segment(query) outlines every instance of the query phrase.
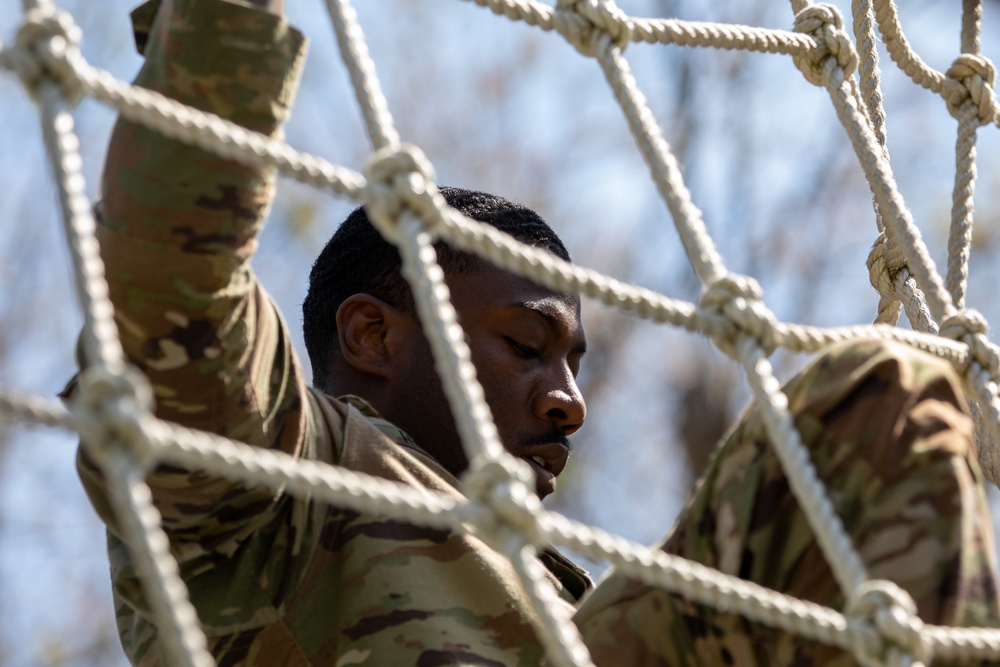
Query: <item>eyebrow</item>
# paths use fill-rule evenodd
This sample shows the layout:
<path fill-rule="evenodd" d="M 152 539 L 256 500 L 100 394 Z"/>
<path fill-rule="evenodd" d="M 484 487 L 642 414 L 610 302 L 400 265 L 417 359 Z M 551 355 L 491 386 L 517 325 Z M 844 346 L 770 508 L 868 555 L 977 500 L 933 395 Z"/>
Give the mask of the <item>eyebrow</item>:
<path fill-rule="evenodd" d="M 512 307 L 527 310 L 540 316 L 545 320 L 549 328 L 559 332 L 568 333 L 568 329 L 562 317 L 564 312 L 551 306 L 546 300 L 533 300 L 531 301 L 522 301 L 511 304 Z M 580 354 L 581 356 L 586 354 L 588 347 L 586 339 L 581 326 L 579 329 L 580 334 L 578 343 L 572 348 L 571 352 Z"/>

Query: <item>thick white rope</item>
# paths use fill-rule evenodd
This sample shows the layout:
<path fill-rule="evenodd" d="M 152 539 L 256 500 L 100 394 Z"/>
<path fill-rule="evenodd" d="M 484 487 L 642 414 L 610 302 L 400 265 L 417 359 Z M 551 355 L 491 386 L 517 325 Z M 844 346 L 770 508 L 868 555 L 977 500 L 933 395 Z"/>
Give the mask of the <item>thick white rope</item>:
<path fill-rule="evenodd" d="M 939 320 L 954 313 L 954 307 L 915 224 L 895 184 L 890 165 L 883 159 L 879 145 L 864 117 L 858 108 L 850 87 L 844 80 L 843 71 L 834 66 L 828 66 L 829 74 L 826 85 L 839 117 L 846 129 L 863 170 L 870 184 L 886 225 L 900 245 L 907 258 L 908 270 L 916 277 L 924 292 L 932 316 Z"/>
<path fill-rule="evenodd" d="M 95 359 L 113 380 L 123 364 L 92 229 L 79 172 L 79 154 L 66 115 L 56 111 L 60 98 L 88 94 L 118 108 L 123 116 L 240 162 L 276 167 L 294 178 L 366 203 L 383 232 L 398 244 L 446 385 L 473 461 L 469 479 L 471 504 L 458 505 L 397 485 L 162 424 L 121 396 L 95 404 L 82 396 L 84 412 L 68 414 L 36 399 L 0 393 L 0 412 L 81 432 L 85 439 L 106 427 L 113 436 L 94 451 L 113 475 L 126 538 L 153 580 L 147 592 L 164 620 L 166 644 L 184 664 L 211 664 L 156 515 L 138 475 L 154 463 L 171 461 L 365 511 L 380 511 L 419 523 L 474 531 L 510 555 L 541 611 L 538 630 L 556 664 L 590 664 L 576 630 L 559 608 L 533 548 L 542 540 L 606 558 L 636 576 L 770 623 L 850 649 L 863 664 L 944 656 L 963 657 L 1000 648 L 997 632 L 922 628 L 909 602 L 884 583 L 864 584 L 864 568 L 835 516 L 795 430 L 764 353 L 779 345 L 813 351 L 826 342 L 865 335 L 907 341 L 953 362 L 981 403 L 995 437 L 1000 415 L 997 393 L 998 351 L 985 337 L 985 323 L 955 309 L 963 300 L 946 292 L 893 183 L 876 120 L 881 115 L 872 95 L 843 76 L 851 54 L 826 8 L 801 1 L 792 3 L 808 36 L 734 26 L 713 30 L 705 25 L 628 18 L 608 1 L 560 0 L 555 9 L 529 1 L 480 0 L 495 12 L 560 32 L 582 52 L 597 57 L 672 214 L 695 270 L 707 287 L 708 308 L 678 302 L 557 260 L 446 210 L 435 192 L 430 171 L 413 153 L 401 150 L 351 7 L 345 1 L 328 4 L 373 145 L 389 150 L 371 162 L 368 179 L 157 95 L 134 89 L 83 63 L 67 30 L 54 30 L 47 3 L 24 0 L 25 8 L 41 12 L 16 48 L 0 48 L 0 67 L 17 71 L 39 100 L 45 133 L 56 172 Z M 655 551 L 635 547 L 541 511 L 525 492 L 518 463 L 503 452 L 470 363 L 430 244 L 436 235 L 558 289 L 577 290 L 646 317 L 702 332 L 742 361 L 794 491 L 850 601 L 847 619 L 829 610 L 821 611 Z M 906 267 L 887 257 L 877 282 L 881 293 L 900 295 L 911 319 L 932 332 L 935 317 L 955 343 L 894 329 L 862 327 L 822 330 L 776 322 L 755 295 L 717 293 L 730 279 L 664 141 L 620 51 L 633 39 L 792 54 L 809 79 L 827 86 L 870 182 L 890 238 L 900 238 Z M 994 121 L 997 113 L 986 62 L 967 58 L 961 89 L 922 70 L 898 32 L 894 50 L 917 64 L 914 77 L 928 79 L 957 108 L 973 108 L 979 123 Z M 963 50 L 978 53 L 978 2 L 968 0 L 963 20 Z M 971 175 L 966 175 L 955 202 L 963 220 L 971 215 Z M 882 1 L 875 8 L 883 34 L 897 35 L 895 18 Z M 974 151 L 960 147 L 958 172 L 974 170 Z M 473 488 L 521 488 L 521 492 L 475 494 Z M 930 296 L 923 300 L 910 269 Z"/>
<path fill-rule="evenodd" d="M 214 663 L 175 561 L 170 552 L 170 543 L 161 525 L 161 516 L 153 504 L 151 493 L 143 478 L 156 462 L 151 449 L 149 436 L 156 422 L 151 412 L 153 404 L 152 392 L 145 378 L 136 370 L 129 368 L 121 370 L 98 363 L 81 372 L 77 382 L 78 397 L 72 405 L 83 447 L 89 459 L 102 470 L 115 520 L 115 533 L 128 547 L 145 594 L 169 664 L 179 664 L 185 667 L 208 667 Z"/>
<path fill-rule="evenodd" d="M 982 4 L 982 0 L 963 0 L 962 28 L 961 32 L 962 36 L 962 44 L 961 49 L 963 53 L 976 54 L 980 53 L 981 43 L 981 28 L 983 9 Z"/>
<path fill-rule="evenodd" d="M 863 109 L 877 140 L 882 147 L 884 159 L 889 160 L 884 110 L 881 93 L 881 73 L 878 66 L 877 40 L 871 0 L 854 0 L 852 6 L 853 26 L 858 55 L 859 90 L 864 103 Z M 885 268 L 885 281 L 887 286 L 883 289 L 878 280 L 873 279 L 873 285 L 879 292 L 880 296 L 875 323 L 893 325 L 897 324 L 901 302 L 890 275 L 904 268 L 893 265 Z M 894 258 L 898 252 L 898 248 L 891 238 L 885 237 L 885 227 L 877 202 L 873 199 L 876 226 L 886 247 L 885 255 Z"/>
<path fill-rule="evenodd" d="M 359 106 L 362 112 L 370 142 L 374 151 L 399 144 L 400 140 L 392 120 L 388 105 L 375 72 L 374 64 L 369 54 L 362 30 L 357 20 L 357 14 L 348 0 L 326 0 L 326 6 L 332 22 L 340 50 L 342 59 L 347 67 Z"/>
<path fill-rule="evenodd" d="M 608 39 L 599 47 L 598 60 L 626 118 L 633 136 L 650 170 L 657 188 L 667 205 L 696 274 L 703 284 L 709 284 L 725 275 L 725 270 L 720 256 L 683 180 L 680 168 L 633 77 L 619 49 Z"/>
<path fill-rule="evenodd" d="M 960 310 L 964 308 L 968 275 L 968 263 L 971 251 L 973 228 L 973 200 L 975 188 L 976 168 L 976 131 L 979 125 L 978 110 L 970 99 L 964 104 L 959 112 L 958 135 L 956 143 L 956 173 L 952 199 L 952 216 L 948 242 L 946 285 L 956 308 Z"/>
<path fill-rule="evenodd" d="M 764 419 L 771 445 L 780 460 L 791 490 L 797 499 L 842 590 L 847 594 L 868 579 L 865 568 L 830 500 L 790 416 L 786 399 L 767 359 L 753 339 L 746 337 L 737 343 L 739 360 L 742 364 Z"/>
<path fill-rule="evenodd" d="M 434 352 L 436 366 L 442 379 L 445 391 L 454 412 L 460 436 L 467 449 L 468 460 L 475 465 L 500 457 L 504 452 L 481 386 L 476 378 L 476 372 L 463 331 L 457 320 L 457 314 L 449 299 L 449 293 L 429 235 L 421 231 L 419 221 L 404 213 L 401 221 L 403 225 L 400 249 L 403 260 L 402 273 L 411 283 L 417 308 Z"/>
<path fill-rule="evenodd" d="M 967 92 L 963 85 L 930 67 L 912 50 L 901 28 L 893 0 L 874 0 L 876 20 L 888 52 L 893 61 L 917 84 L 940 95 L 950 106 L 959 104 L 966 98 Z M 994 104 L 992 109 L 983 111 L 989 122 L 1000 123 L 1000 109 Z"/>
<path fill-rule="evenodd" d="M 958 120 L 958 136 L 956 142 L 956 171 L 949 245 L 947 282 L 949 290 L 959 309 L 963 307 L 966 287 L 968 258 L 971 248 L 972 237 L 973 199 L 976 174 L 975 155 L 976 129 L 990 121 L 990 111 L 996 106 L 996 97 L 993 89 L 995 70 L 991 62 L 976 54 L 963 53 L 946 73 L 948 77 L 959 82 L 967 92 L 967 96 L 962 102 L 948 106 L 952 113 Z"/>
<path fill-rule="evenodd" d="M 188 598 L 187 589 L 180 577 L 176 562 L 170 553 L 169 541 L 160 524 L 160 515 L 154 506 L 149 488 L 142 479 L 143 471 L 139 470 L 125 457 L 117 457 L 105 463 L 106 487 L 123 540 L 129 546 L 137 573 L 140 577 L 156 620 L 159 640 L 169 664 L 187 667 L 213 667 L 215 662 L 208 650 L 205 637 L 199 626 L 196 611 Z"/>
<path fill-rule="evenodd" d="M 77 424 L 72 415 L 62 406 L 43 396 L 29 394 L 25 392 L 15 392 L 0 388 L 0 416 L 7 417 L 10 422 L 16 420 L 26 425 L 38 424 L 70 431 L 77 431 Z"/>

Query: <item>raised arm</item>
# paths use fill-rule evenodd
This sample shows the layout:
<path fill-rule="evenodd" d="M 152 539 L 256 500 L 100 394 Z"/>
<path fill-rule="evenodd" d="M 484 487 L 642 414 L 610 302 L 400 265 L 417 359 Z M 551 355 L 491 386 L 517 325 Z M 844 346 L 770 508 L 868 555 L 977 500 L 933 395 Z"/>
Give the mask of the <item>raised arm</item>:
<path fill-rule="evenodd" d="M 270 447 L 283 410 L 293 398 L 282 394 L 290 374 L 297 373 L 284 327 L 260 291 L 248 265 L 273 194 L 274 174 L 270 171 L 245 167 L 166 138 L 154 131 L 120 120 L 111 139 L 103 178 L 99 236 L 126 354 L 153 382 L 160 417 Z M 223 0 L 163 0 L 144 46 L 146 61 L 135 83 L 261 132 L 275 135 L 285 119 L 296 85 L 304 40 L 278 16 Z M 149 3 L 136 12 L 141 45 L 144 22 L 157 7 Z M 257 0 L 257 4 L 280 10 L 280 0 Z"/>
<path fill-rule="evenodd" d="M 273 194 L 273 172 L 244 167 L 119 119 L 109 146 L 98 211 L 98 234 L 123 345 L 130 360 L 150 377 L 160 418 L 235 438 L 250 444 L 308 456 L 303 396 L 305 384 L 284 322 L 253 276 L 249 263 Z M 276 135 L 288 114 L 304 52 L 304 39 L 279 16 L 282 0 L 255 0 L 269 12 L 225 0 L 164 0 L 143 5 L 134 14 L 138 44 L 147 59 L 135 83 L 264 133 Z M 239 493 L 229 481 L 172 470 L 159 470 L 148 479 L 174 542 L 191 542 L 224 553 L 267 518 L 259 496 Z M 103 505 L 99 474 L 83 461 L 82 474 L 90 495 L 114 532 L 113 519 Z M 203 550 L 186 548 L 185 555 L 195 556 Z"/>

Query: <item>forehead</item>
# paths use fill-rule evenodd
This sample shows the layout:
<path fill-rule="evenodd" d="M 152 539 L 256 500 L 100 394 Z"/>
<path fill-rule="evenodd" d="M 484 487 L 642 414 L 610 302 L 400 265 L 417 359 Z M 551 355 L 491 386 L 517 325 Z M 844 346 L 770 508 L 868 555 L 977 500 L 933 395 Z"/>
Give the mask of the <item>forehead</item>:
<path fill-rule="evenodd" d="M 479 318 L 492 316 L 500 312 L 521 310 L 534 312 L 553 323 L 582 336 L 581 305 L 578 295 L 555 291 L 483 261 L 481 266 L 470 272 L 448 276 L 447 280 L 454 304 L 465 323 L 471 323 Z"/>

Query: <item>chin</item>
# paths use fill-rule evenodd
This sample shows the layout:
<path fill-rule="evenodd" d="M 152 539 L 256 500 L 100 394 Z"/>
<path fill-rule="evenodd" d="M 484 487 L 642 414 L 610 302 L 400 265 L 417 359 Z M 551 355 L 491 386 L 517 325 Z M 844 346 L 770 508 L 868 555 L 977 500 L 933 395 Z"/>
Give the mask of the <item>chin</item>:
<path fill-rule="evenodd" d="M 555 491 L 556 487 L 555 479 L 550 480 L 537 480 L 536 483 L 535 492 L 539 499 L 543 501 Z"/>

